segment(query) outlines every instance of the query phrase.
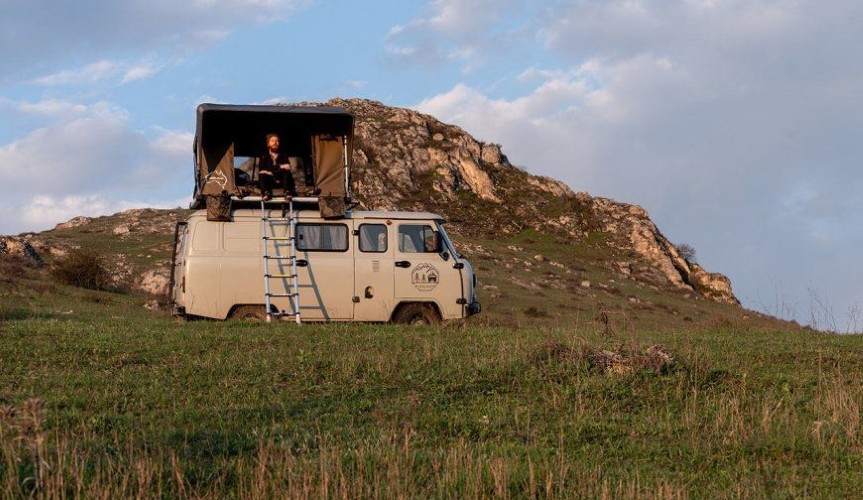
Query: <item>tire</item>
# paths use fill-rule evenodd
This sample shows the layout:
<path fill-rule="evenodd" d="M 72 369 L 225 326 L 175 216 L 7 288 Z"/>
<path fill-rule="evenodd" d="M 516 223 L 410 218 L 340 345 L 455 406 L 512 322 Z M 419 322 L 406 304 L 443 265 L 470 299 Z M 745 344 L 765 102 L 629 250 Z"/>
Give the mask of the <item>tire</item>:
<path fill-rule="evenodd" d="M 416 326 L 435 326 L 440 324 L 441 319 L 434 307 L 427 304 L 412 303 L 404 306 L 398 311 L 394 318 L 394 323 Z"/>
<path fill-rule="evenodd" d="M 262 305 L 241 305 L 235 307 L 230 317 L 235 320 L 251 322 L 265 322 L 266 318 L 265 307 Z"/>

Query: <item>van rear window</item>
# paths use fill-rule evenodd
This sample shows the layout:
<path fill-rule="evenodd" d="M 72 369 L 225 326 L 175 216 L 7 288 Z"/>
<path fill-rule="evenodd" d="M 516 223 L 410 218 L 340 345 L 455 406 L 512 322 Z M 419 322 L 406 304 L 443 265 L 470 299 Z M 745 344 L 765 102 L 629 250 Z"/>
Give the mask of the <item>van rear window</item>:
<path fill-rule="evenodd" d="M 304 224 L 302 223 L 297 225 L 297 249 L 305 251 L 324 251 L 343 252 L 348 250 L 348 230 L 346 225 L 340 224 Z"/>

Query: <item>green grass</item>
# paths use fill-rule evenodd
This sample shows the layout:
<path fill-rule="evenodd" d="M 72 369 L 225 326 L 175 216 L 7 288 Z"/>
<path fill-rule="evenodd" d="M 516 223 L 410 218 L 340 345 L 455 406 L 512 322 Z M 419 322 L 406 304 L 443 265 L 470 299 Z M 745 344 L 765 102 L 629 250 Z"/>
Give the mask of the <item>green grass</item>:
<path fill-rule="evenodd" d="M 527 325 L 519 329 L 470 323 L 429 330 L 386 325 L 277 325 L 200 321 L 180 323 L 142 309 L 142 296 L 57 288 L 40 294 L 23 289 L 0 296 L 0 496 L 80 494 L 87 496 L 275 496 L 474 497 L 478 496 L 607 497 L 679 496 L 832 497 L 856 495 L 863 480 L 861 429 L 863 337 L 740 328 L 738 324 L 659 329 L 628 329 L 594 323 L 557 327 L 520 313 Z M 640 349 L 662 343 L 677 359 L 672 368 L 661 374 L 643 370 L 614 374 L 602 372 L 583 356 L 552 357 L 552 348 Z"/>

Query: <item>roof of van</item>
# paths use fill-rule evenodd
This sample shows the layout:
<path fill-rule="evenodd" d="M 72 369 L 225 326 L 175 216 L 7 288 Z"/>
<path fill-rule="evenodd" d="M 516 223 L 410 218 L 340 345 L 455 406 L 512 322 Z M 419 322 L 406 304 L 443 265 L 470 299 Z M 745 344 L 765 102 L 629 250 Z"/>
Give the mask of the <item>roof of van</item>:
<path fill-rule="evenodd" d="M 385 219 L 408 220 L 443 220 L 443 217 L 437 214 L 426 212 L 396 211 L 350 211 L 345 214 L 345 219 Z M 233 211 L 234 216 L 249 217 L 259 218 L 260 209 L 245 208 L 243 209 L 237 209 Z M 319 211 L 315 210 L 299 210 L 300 217 L 320 217 Z M 206 216 L 206 210 L 198 210 L 191 215 L 202 215 Z"/>

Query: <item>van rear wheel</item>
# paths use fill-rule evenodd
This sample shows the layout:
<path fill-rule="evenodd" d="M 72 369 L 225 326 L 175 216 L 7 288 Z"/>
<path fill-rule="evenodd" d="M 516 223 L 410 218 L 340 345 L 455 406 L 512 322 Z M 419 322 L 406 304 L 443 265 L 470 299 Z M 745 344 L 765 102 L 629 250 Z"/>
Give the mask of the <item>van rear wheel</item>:
<path fill-rule="evenodd" d="M 262 322 L 266 321 L 265 307 L 262 305 L 242 305 L 235 308 L 231 315 L 231 319 L 242 321 L 255 322 Z"/>
<path fill-rule="evenodd" d="M 427 304 L 408 304 L 400 309 L 394 318 L 395 323 L 420 326 L 432 326 L 440 324 L 441 319 L 434 307 Z"/>

